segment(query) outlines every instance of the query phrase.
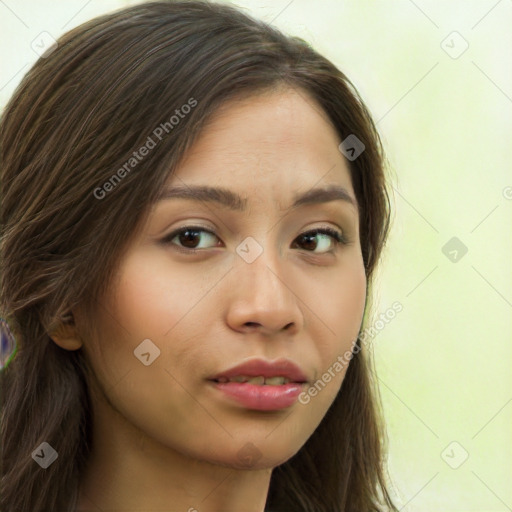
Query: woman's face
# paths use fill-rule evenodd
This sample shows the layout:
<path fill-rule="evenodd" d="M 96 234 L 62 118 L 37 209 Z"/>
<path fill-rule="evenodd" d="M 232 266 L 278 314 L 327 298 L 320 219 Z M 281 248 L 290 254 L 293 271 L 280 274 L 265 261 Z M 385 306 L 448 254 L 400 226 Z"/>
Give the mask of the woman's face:
<path fill-rule="evenodd" d="M 97 418 L 112 425 L 112 436 L 119 427 L 134 433 L 138 442 L 194 459 L 235 467 L 269 468 L 277 466 L 295 454 L 318 426 L 339 391 L 347 366 L 337 364 L 359 334 L 365 303 L 366 280 L 359 240 L 358 210 L 347 164 L 338 147 L 341 141 L 319 106 L 305 92 L 288 89 L 226 104 L 215 116 L 167 183 L 144 228 L 124 254 L 114 286 L 102 301 L 93 324 L 99 335 L 84 341 L 84 350 L 109 405 L 95 403 Z M 240 382 L 255 377 L 253 383 L 226 381 L 224 374 L 234 368 L 230 375 Z M 288 385 L 279 379 L 263 381 L 257 376 L 289 378 Z M 304 393 L 320 378 L 316 393 Z M 236 367 L 243 363 L 252 365 L 237 371 Z M 330 195 L 319 191 L 338 188 Z"/>

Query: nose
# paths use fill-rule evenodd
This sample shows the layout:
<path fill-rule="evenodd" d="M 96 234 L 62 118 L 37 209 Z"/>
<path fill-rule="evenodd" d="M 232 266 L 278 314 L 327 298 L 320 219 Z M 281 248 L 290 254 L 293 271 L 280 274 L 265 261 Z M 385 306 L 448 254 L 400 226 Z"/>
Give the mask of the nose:
<path fill-rule="evenodd" d="M 254 332 L 269 336 L 284 332 L 290 335 L 298 332 L 302 328 L 304 320 L 300 300 L 294 292 L 289 272 L 282 272 L 283 265 L 276 259 L 267 257 L 265 250 L 254 262 L 248 263 L 242 260 L 237 261 L 235 270 L 231 273 L 232 285 L 230 282 L 230 301 L 227 316 L 227 322 L 232 329 L 243 333 Z"/>

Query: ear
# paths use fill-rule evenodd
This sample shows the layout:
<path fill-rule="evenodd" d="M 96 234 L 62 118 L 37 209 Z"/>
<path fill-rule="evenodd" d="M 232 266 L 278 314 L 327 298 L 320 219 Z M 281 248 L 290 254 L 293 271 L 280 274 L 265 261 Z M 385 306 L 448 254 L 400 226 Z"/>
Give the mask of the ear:
<path fill-rule="evenodd" d="M 53 329 L 49 333 L 49 335 L 55 343 L 63 349 L 72 351 L 81 348 L 83 342 L 78 333 L 72 313 L 70 313 L 62 318 L 58 326 Z"/>

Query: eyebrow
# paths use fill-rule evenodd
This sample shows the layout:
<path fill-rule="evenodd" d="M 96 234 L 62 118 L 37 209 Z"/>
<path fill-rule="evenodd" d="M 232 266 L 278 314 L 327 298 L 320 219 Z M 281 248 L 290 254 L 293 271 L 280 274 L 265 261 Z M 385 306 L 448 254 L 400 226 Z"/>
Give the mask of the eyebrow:
<path fill-rule="evenodd" d="M 200 186 L 195 185 L 193 186 L 178 186 L 166 189 L 157 197 L 157 201 L 176 199 L 186 199 L 204 202 L 214 202 L 231 210 L 244 212 L 247 207 L 247 199 L 243 199 L 236 193 L 228 189 L 222 187 Z M 294 196 L 293 203 L 287 210 L 305 205 L 317 204 L 334 201 L 341 201 L 349 204 L 357 209 L 357 205 L 356 201 L 348 191 L 343 187 L 336 185 L 332 185 L 324 188 L 315 188 L 303 193 L 299 193 Z"/>

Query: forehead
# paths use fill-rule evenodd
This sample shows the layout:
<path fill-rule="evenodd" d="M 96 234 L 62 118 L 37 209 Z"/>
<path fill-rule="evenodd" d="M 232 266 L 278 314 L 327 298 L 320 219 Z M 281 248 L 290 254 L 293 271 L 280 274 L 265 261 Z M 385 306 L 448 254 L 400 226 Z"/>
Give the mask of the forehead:
<path fill-rule="evenodd" d="M 264 189 L 266 194 L 269 187 L 281 193 L 285 190 L 295 191 L 319 185 L 339 185 L 351 189 L 350 173 L 347 162 L 338 148 L 341 140 L 326 113 L 306 91 L 294 89 L 280 89 L 230 101 L 221 107 L 204 127 L 202 132 L 176 171 L 169 179 L 168 185 L 202 184 L 230 186 L 245 191 L 245 196 L 251 196 Z"/>

